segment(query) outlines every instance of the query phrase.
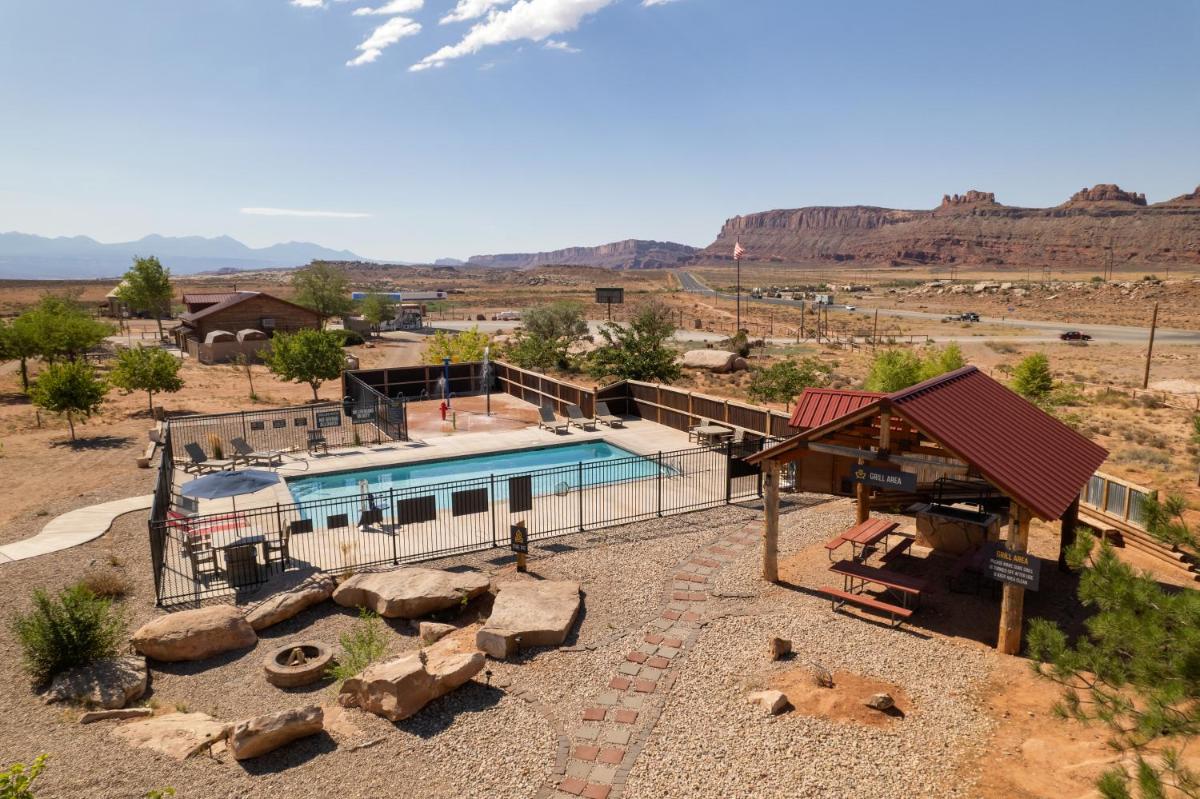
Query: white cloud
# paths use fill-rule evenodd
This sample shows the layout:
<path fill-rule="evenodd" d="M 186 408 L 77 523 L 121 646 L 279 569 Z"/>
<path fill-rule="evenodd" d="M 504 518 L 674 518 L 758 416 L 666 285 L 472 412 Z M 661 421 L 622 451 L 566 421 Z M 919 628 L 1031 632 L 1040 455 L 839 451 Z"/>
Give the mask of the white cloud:
<path fill-rule="evenodd" d="M 299 210 L 264 207 L 247 207 L 239 209 L 241 214 L 262 216 L 285 217 L 322 218 L 351 219 L 369 218 L 371 215 L 367 213 L 312 210 Z"/>
<path fill-rule="evenodd" d="M 572 46 L 567 42 L 553 39 L 546 39 L 544 46 L 546 49 L 550 49 L 568 53 L 580 53 L 581 50 Z"/>
<path fill-rule="evenodd" d="M 425 0 L 391 0 L 380 7 L 360 7 L 351 12 L 354 16 L 377 15 L 394 15 L 410 13 L 422 9 Z"/>
<path fill-rule="evenodd" d="M 642 5 L 644 7 L 650 7 L 654 6 L 665 5 L 669 3 L 677 2 L 677 0 L 643 0 Z"/>
<path fill-rule="evenodd" d="M 615 0 L 519 0 L 510 8 L 503 11 L 492 11 L 485 21 L 475 24 L 459 43 L 443 47 L 410 67 L 410 71 L 420 71 L 442 66 L 448 61 L 477 53 L 486 47 L 521 40 L 543 41 L 553 36 L 576 29 L 584 17 L 596 12 L 611 4 Z"/>
<path fill-rule="evenodd" d="M 292 6 L 304 8 L 324 8 L 324 0 L 290 0 Z"/>
<path fill-rule="evenodd" d="M 393 17 L 375 29 L 357 48 L 361 52 L 358 56 L 347 62 L 347 66 L 356 66 L 373 62 L 378 59 L 384 49 L 404 38 L 415 35 L 422 29 L 420 24 L 406 17 Z"/>
<path fill-rule="evenodd" d="M 458 0 L 455 8 L 440 20 L 440 24 L 447 24 L 475 19 L 482 17 L 495 8 L 509 5 L 515 0 Z"/>

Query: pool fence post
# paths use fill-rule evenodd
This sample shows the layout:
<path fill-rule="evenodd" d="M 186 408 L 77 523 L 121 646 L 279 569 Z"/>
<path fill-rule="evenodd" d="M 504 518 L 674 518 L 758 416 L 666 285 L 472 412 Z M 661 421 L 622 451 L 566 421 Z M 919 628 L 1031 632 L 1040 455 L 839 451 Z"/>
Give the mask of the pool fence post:
<path fill-rule="evenodd" d="M 578 484 L 577 488 L 579 493 L 579 531 L 584 532 L 584 504 L 583 481 L 583 462 L 579 461 L 577 466 L 578 472 Z"/>
<path fill-rule="evenodd" d="M 496 524 L 496 517 L 495 476 L 493 472 L 489 476 L 489 496 L 490 518 L 491 529 L 493 540 L 493 547 L 498 547 Z"/>
<path fill-rule="evenodd" d="M 726 492 L 725 503 L 730 505 L 732 496 L 732 476 L 731 472 L 732 458 L 732 441 L 730 440 L 725 442 L 726 467 L 725 471 L 726 487 Z"/>
<path fill-rule="evenodd" d="M 661 518 L 663 514 L 662 511 L 662 452 L 659 450 L 657 457 L 657 474 L 656 478 L 657 488 L 657 516 Z"/>
<path fill-rule="evenodd" d="M 391 533 L 393 556 L 393 565 L 398 565 L 398 529 L 399 525 L 397 515 L 396 503 L 394 497 L 394 488 L 388 488 L 389 498 L 389 507 L 388 512 L 393 515 L 393 523 L 391 526 Z"/>

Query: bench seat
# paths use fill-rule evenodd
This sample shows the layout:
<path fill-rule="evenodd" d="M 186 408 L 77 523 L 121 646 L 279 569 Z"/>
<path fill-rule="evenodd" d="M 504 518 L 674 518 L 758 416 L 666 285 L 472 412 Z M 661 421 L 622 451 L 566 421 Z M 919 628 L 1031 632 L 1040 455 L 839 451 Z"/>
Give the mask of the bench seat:
<path fill-rule="evenodd" d="M 867 595 L 851 593 L 837 588 L 823 586 L 818 589 L 819 592 L 829 597 L 835 610 L 840 604 L 851 603 L 871 611 L 891 616 L 893 626 L 898 626 L 902 621 L 912 617 L 913 610 L 876 599 Z"/>

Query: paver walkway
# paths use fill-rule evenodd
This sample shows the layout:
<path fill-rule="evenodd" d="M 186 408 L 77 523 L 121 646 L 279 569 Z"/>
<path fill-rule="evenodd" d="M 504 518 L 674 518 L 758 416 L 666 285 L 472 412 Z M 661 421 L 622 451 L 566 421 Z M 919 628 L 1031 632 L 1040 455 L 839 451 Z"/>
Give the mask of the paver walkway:
<path fill-rule="evenodd" d="M 548 784 L 539 792 L 538 797 L 601 799 L 616 799 L 622 795 L 628 775 L 661 714 L 680 666 L 702 632 L 713 578 L 724 565 L 757 545 L 761 535 L 761 522 L 753 522 L 699 550 L 676 567 L 667 594 L 669 598 L 659 617 L 649 624 L 637 646 L 628 653 L 606 686 L 600 691 L 575 723 L 568 722 L 569 752 L 557 764 Z"/>
<path fill-rule="evenodd" d="M 30 538 L 0 546 L 0 564 L 60 551 L 95 539 L 107 532 L 116 518 L 126 513 L 149 509 L 153 501 L 153 495 L 145 495 L 118 500 L 77 509 L 61 515 L 49 522 L 40 533 Z"/>

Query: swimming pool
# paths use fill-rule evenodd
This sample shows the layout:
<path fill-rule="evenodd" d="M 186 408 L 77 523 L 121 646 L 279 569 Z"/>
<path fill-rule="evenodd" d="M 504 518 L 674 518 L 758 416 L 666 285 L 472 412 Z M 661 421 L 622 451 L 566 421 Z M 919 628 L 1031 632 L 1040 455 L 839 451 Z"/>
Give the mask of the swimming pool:
<path fill-rule="evenodd" d="M 656 477 L 660 468 L 654 459 L 646 458 L 603 441 L 577 443 L 432 461 L 288 479 L 288 487 L 295 501 L 308 504 L 328 500 L 355 499 L 361 495 L 363 480 L 369 493 L 400 491 L 410 497 L 420 487 L 455 483 L 452 487 L 434 492 L 439 507 L 450 507 L 452 492 L 479 485 L 487 486 L 496 500 L 507 498 L 509 476 L 532 473 L 531 488 L 534 496 L 573 490 L 580 485 L 590 486 Z M 664 475 L 675 473 L 669 466 L 661 466 Z"/>

